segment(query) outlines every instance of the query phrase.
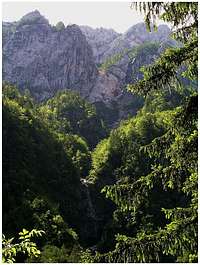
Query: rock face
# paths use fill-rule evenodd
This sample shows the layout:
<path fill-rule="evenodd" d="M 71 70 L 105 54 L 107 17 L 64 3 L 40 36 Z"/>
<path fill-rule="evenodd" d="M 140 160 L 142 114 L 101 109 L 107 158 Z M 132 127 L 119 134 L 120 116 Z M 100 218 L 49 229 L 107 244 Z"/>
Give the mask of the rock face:
<path fill-rule="evenodd" d="M 125 49 L 129 49 L 135 46 L 143 44 L 145 42 L 163 42 L 169 39 L 170 31 L 169 27 L 165 25 L 162 25 L 158 26 L 158 30 L 156 32 L 152 30 L 151 32 L 147 31 L 146 26 L 144 23 L 138 23 L 127 30 L 124 34 L 120 36 L 111 44 L 110 48 L 105 55 L 105 57 L 107 57 L 116 53 L 122 52 Z"/>
<path fill-rule="evenodd" d="M 152 63 L 164 49 L 167 46 L 176 45 L 176 43 L 170 39 L 170 29 L 165 25 L 159 26 L 157 32 L 148 32 L 144 23 L 140 23 L 132 27 L 122 35 L 111 29 L 106 29 L 102 28 L 94 29 L 86 26 L 68 25 L 66 28 L 63 23 L 59 22 L 56 26 L 51 26 L 46 18 L 44 18 L 37 10 L 24 16 L 18 22 L 8 23 L 3 23 L 3 80 L 7 81 L 18 86 L 21 90 L 29 89 L 36 99 L 39 101 L 52 97 L 58 90 L 67 89 L 71 89 L 79 92 L 79 94 L 93 103 L 103 102 L 107 106 L 115 105 L 113 111 L 118 110 L 119 115 L 115 123 L 129 114 L 134 115 L 140 105 L 137 97 L 127 92 L 125 88 L 128 83 L 136 81 L 143 77 L 139 67 Z M 157 43 L 156 49 L 151 46 L 152 43 Z M 134 101 L 135 107 L 130 103 Z"/>
<path fill-rule="evenodd" d="M 96 63 L 103 63 L 109 58 L 117 54 L 125 52 L 123 50 L 134 48 L 132 47 L 140 45 L 146 42 L 157 42 L 161 43 L 169 40 L 170 30 L 167 25 L 162 25 L 158 26 L 158 30 L 155 32 L 152 28 L 151 32 L 148 32 L 144 23 L 138 23 L 127 30 L 124 34 L 120 34 L 111 29 L 107 29 L 101 28 L 93 29 L 89 27 L 85 26 L 80 27 L 82 31 L 85 35 L 88 42 L 92 48 Z"/>
<path fill-rule="evenodd" d="M 110 44 L 117 38 L 122 34 L 116 32 L 112 29 L 98 28 L 94 29 L 88 26 L 80 26 L 80 28 L 84 35 L 85 35 L 88 42 L 92 48 L 94 57 L 97 64 L 102 63 L 102 58 L 104 58 L 104 55 L 109 48 L 110 50 Z"/>
<path fill-rule="evenodd" d="M 86 36 L 87 41 L 91 45 L 95 59 L 95 61 L 100 67 L 99 74 L 95 85 L 89 96 L 89 100 L 93 102 L 103 101 L 104 102 L 109 102 L 115 100 L 118 104 L 124 103 L 124 99 L 129 100 L 127 99 L 133 100 L 133 96 L 126 92 L 124 88 L 126 84 L 142 78 L 142 74 L 140 71 L 140 67 L 144 65 L 148 65 L 152 63 L 166 47 L 177 45 L 170 37 L 170 30 L 168 26 L 164 25 L 160 25 L 157 31 L 148 32 L 144 23 L 140 23 L 133 26 L 123 34 L 116 33 L 115 31 L 101 28 L 99 29 L 92 29 L 86 26 L 81 26 L 81 30 Z M 138 51 L 138 46 L 141 50 L 144 49 L 144 52 Z M 154 43 L 156 47 L 152 47 Z M 150 44 L 145 46 L 144 44 Z"/>
<path fill-rule="evenodd" d="M 102 101 L 104 102 L 108 102 L 115 98 L 116 99 L 122 92 L 120 85 L 120 80 L 119 80 L 113 75 L 112 74 L 101 71 L 99 71 L 99 74 L 97 80 L 93 89 L 90 94 L 89 98 L 89 101 L 94 102 Z"/>
<path fill-rule="evenodd" d="M 167 46 L 171 46 L 176 45 L 176 42 L 170 39 L 170 29 L 165 25 L 160 25 L 157 31 L 148 32 L 144 23 L 140 23 L 133 26 L 127 31 L 123 34 L 119 36 L 110 44 L 110 48 L 106 50 L 101 59 L 104 63 L 113 58 L 118 57 L 114 64 L 109 67 L 108 71 L 114 75 L 120 80 L 127 81 L 126 77 L 128 69 L 130 70 L 130 63 L 134 66 L 134 56 L 131 55 L 134 53 L 134 48 L 143 46 L 146 43 L 157 43 L 162 46 L 167 43 Z M 148 59 L 148 65 L 155 60 L 157 56 L 157 51 L 155 57 L 146 58 L 145 61 L 147 61 Z M 149 47 L 143 47 L 147 50 Z M 160 49 L 160 54 L 163 49 Z M 146 62 L 144 62 L 143 65 L 147 64 Z M 146 56 L 148 57 L 148 50 Z"/>
<path fill-rule="evenodd" d="M 177 43 L 170 38 L 170 31 L 167 25 L 159 25 L 157 32 L 152 31 L 148 32 L 144 23 L 136 24 L 123 34 L 119 34 L 113 39 L 114 34 L 112 32 L 109 39 L 107 35 L 109 30 L 101 29 L 101 31 L 98 29 L 92 31 L 90 28 L 86 30 L 81 31 L 86 32 L 86 37 L 92 48 L 96 61 L 100 66 L 99 74 L 95 85 L 89 96 L 89 100 L 92 102 L 103 102 L 110 106 L 115 105 L 113 111 L 118 112 L 118 117 L 115 121 L 112 126 L 117 125 L 120 120 L 127 118 L 127 114 L 135 115 L 138 109 L 142 106 L 142 102 L 141 98 L 126 91 L 126 84 L 136 82 L 143 77 L 143 75 L 140 70 L 142 66 L 151 64 L 165 49 L 167 47 L 177 45 Z M 101 35 L 105 38 L 101 41 L 99 40 Z M 98 40 L 100 44 L 98 47 Z"/>
<path fill-rule="evenodd" d="M 71 25 L 61 30 L 57 30 L 55 27 L 51 27 L 47 20 L 37 11 L 34 11 L 24 16 L 15 26 L 15 31 L 11 34 L 7 26 L 8 33 L 5 36 L 3 44 L 3 80 L 5 80 L 15 84 L 23 89 L 29 88 L 35 97 L 40 100 L 50 97 L 58 90 L 69 88 L 79 91 L 82 96 L 88 96 L 93 86 L 98 74 L 94 61 L 91 48 L 88 44 L 85 37 L 77 25 Z"/>

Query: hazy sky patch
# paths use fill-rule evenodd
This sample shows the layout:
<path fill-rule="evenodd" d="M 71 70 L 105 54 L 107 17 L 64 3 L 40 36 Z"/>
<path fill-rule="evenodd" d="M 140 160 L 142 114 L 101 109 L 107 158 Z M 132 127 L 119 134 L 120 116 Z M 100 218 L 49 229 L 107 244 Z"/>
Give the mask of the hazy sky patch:
<path fill-rule="evenodd" d="M 86 25 L 96 28 L 99 27 L 112 28 L 118 32 L 123 32 L 133 25 L 143 21 L 143 16 L 138 12 L 130 8 L 130 2 L 75 2 L 77 1 L 69 2 L 36 2 L 38 1 L 32 2 L 27 1 L 25 2 L 3 2 L 3 9 L 2 15 L 3 21 L 10 22 L 17 21 L 24 15 L 32 11 L 37 10 L 48 19 L 50 24 L 55 25 L 58 21 L 63 21 L 65 25 L 71 24 Z"/>

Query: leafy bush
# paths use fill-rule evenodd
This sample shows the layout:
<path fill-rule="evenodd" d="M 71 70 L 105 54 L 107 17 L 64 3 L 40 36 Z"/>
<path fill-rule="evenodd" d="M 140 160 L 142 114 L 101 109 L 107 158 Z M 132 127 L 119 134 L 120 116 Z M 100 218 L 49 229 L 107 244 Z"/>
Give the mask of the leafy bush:
<path fill-rule="evenodd" d="M 23 253 L 23 254 L 28 256 L 29 257 L 38 257 L 41 253 L 38 249 L 36 243 L 32 242 L 32 238 L 36 236 L 37 237 L 41 237 L 45 232 L 42 230 L 38 230 L 34 229 L 30 231 L 30 232 L 25 229 L 23 229 L 23 231 L 19 233 L 20 237 L 18 239 L 19 243 L 14 243 L 14 238 L 8 239 L 7 240 L 3 234 L 2 247 L 2 259 L 3 263 L 12 263 L 16 261 L 16 257 L 19 253 Z"/>
<path fill-rule="evenodd" d="M 49 124 L 49 128 L 65 134 L 67 133 L 76 134 L 85 139 L 88 144 L 91 148 L 95 147 L 99 140 L 103 138 L 107 135 L 107 131 L 104 124 L 102 120 L 97 116 L 95 107 L 80 97 L 77 93 L 70 91 L 63 91 L 57 93 L 55 97 L 49 100 L 39 108 L 41 118 Z"/>

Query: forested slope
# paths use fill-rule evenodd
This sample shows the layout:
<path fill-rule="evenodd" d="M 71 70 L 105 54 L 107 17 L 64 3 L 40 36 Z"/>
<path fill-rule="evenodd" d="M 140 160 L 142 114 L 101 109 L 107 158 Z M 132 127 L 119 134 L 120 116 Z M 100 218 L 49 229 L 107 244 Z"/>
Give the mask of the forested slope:
<path fill-rule="evenodd" d="M 77 93 L 66 90 L 57 93 L 53 98 L 39 103 L 34 101 L 27 90 L 21 94 L 17 88 L 7 83 L 3 83 L 3 232 L 6 238 L 3 242 L 3 261 L 33 262 L 197 262 L 197 135 L 197 93 L 196 89 L 197 79 L 197 3 L 154 3 L 140 4 L 140 10 L 146 14 L 146 25 L 150 25 L 158 15 L 162 15 L 162 20 L 173 23 L 175 30 L 175 38 L 184 44 L 180 47 L 171 47 L 161 54 L 153 64 L 142 68 L 143 74 L 136 82 L 131 78 L 128 88 L 131 93 L 138 93 L 143 99 L 144 104 L 135 116 L 121 122 L 116 128 L 109 131 L 99 111 Z M 30 237 L 36 244 L 31 247 L 26 244 Z M 189 82 L 180 82 L 180 77 L 187 78 Z M 24 229 L 30 231 L 34 229 L 31 235 Z M 23 246 L 16 245 L 21 241 Z M 190 17 L 190 23 L 188 27 L 188 17 Z M 151 49 L 157 49 L 154 44 Z M 112 119 L 112 114 L 107 118 Z M 5 240 L 14 237 L 9 241 Z"/>

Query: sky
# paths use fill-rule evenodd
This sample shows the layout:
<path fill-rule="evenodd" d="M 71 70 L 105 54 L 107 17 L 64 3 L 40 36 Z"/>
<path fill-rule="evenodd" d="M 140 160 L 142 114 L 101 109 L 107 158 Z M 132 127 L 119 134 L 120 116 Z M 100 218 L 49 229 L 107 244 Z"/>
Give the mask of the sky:
<path fill-rule="evenodd" d="M 63 2 L 56 1 L 50 2 L 44 1 L 40 2 L 36 1 L 32 2 L 28 1 L 24 2 L 11 2 L 5 1 L 2 5 L 2 18 L 4 22 L 11 22 L 19 20 L 22 16 L 28 13 L 37 9 L 40 13 L 48 19 L 50 24 L 54 25 L 61 20 L 65 25 L 72 24 L 82 25 L 86 25 L 90 26 L 94 28 L 102 27 L 107 28 L 112 28 L 116 31 L 120 33 L 124 32 L 133 25 L 143 21 L 143 15 L 130 8 L 131 4 L 125 1 L 121 2 L 111 2 L 105 1 L 96 2 L 98 1 L 88 2 L 67 1 Z"/>

